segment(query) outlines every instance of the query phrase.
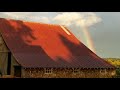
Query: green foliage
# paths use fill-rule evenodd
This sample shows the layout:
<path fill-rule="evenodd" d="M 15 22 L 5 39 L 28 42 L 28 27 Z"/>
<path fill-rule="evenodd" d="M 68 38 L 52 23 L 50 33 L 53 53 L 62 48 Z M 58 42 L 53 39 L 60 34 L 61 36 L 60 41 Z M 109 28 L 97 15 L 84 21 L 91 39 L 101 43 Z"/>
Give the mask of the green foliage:
<path fill-rule="evenodd" d="M 120 75 L 120 68 L 116 69 L 116 74 L 119 75 Z"/>
<path fill-rule="evenodd" d="M 120 67 L 116 69 L 116 76 L 113 78 L 120 78 Z"/>
<path fill-rule="evenodd" d="M 113 65 L 117 67 L 120 67 L 120 59 L 118 58 L 105 58 L 106 62 L 107 61 Z"/>
<path fill-rule="evenodd" d="M 117 68 L 116 70 L 116 74 L 115 78 L 120 78 L 120 59 L 118 58 L 106 58 L 104 59 L 113 65 Z"/>

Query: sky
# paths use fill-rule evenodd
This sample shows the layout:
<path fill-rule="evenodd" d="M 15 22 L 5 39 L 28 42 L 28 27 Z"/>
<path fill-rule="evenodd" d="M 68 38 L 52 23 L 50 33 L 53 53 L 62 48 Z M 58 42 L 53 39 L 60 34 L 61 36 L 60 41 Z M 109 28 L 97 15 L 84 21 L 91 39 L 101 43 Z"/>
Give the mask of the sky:
<path fill-rule="evenodd" d="M 120 12 L 0 12 L 0 18 L 4 18 L 20 20 L 36 22 L 40 22 L 52 24 L 58 24 L 67 26 L 70 31 L 83 43 L 90 49 L 94 52 L 99 56 L 103 58 L 120 58 L 120 21 Z"/>

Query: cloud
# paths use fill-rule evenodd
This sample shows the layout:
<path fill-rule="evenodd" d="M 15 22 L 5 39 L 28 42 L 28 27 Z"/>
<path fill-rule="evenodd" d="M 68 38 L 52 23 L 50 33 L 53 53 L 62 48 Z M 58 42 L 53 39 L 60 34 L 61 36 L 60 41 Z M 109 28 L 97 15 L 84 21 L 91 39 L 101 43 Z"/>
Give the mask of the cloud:
<path fill-rule="evenodd" d="M 67 12 L 63 13 L 61 13 L 54 17 L 53 20 L 55 23 L 69 26 L 72 25 L 84 27 L 89 27 L 97 23 L 102 21 L 103 20 L 94 13 L 90 12 L 80 12 L 82 13 L 70 12 L 69 13 Z"/>
<path fill-rule="evenodd" d="M 4 17 L 12 19 L 25 19 L 26 17 L 27 16 L 31 13 L 27 12 L 3 12 L 2 15 L 3 13 Z"/>
<path fill-rule="evenodd" d="M 82 27 L 89 27 L 99 22 L 101 22 L 102 19 L 95 14 L 96 13 L 88 12 L 64 12 L 56 13 L 52 12 L 54 13 L 48 12 L 33 12 L 35 13 L 31 12 L 0 12 L 0 17 L 13 19 L 20 20 L 30 21 L 37 22 L 49 23 L 60 24 L 64 25 L 69 26 L 73 25 L 77 27 L 81 26 Z M 50 18 L 50 15 L 54 15 L 52 16 Z"/>
<path fill-rule="evenodd" d="M 69 26 L 72 25 L 72 21 L 73 22 L 78 19 L 79 19 L 79 14 L 77 13 L 61 13 L 63 14 L 59 14 L 52 19 L 56 22 L 56 23 L 65 25 Z"/>
<path fill-rule="evenodd" d="M 31 12 L 3 12 L 1 16 L 1 17 L 6 18 L 20 20 L 31 21 L 40 22 L 49 23 L 50 21 L 48 17 L 42 16 L 33 15 L 33 13 Z M 47 14 L 47 13 L 46 12 L 46 14 Z"/>
<path fill-rule="evenodd" d="M 40 22 L 49 23 L 50 21 L 51 20 L 47 17 L 43 16 L 40 17 L 35 19 L 38 19 L 36 21 Z"/>

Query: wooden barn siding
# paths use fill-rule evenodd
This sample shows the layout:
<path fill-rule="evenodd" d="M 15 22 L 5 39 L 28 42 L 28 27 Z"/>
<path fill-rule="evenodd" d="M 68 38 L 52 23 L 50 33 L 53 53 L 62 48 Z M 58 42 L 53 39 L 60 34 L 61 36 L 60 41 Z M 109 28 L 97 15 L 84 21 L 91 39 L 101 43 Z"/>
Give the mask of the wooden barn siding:
<path fill-rule="evenodd" d="M 3 75 L 6 75 L 7 73 L 7 57 L 8 59 L 7 53 L 1 53 L 0 51 L 0 70 Z"/>
<path fill-rule="evenodd" d="M 9 51 L 5 44 L 1 35 L 0 33 L 0 70 L 2 73 L 2 74 L 6 75 L 7 73 L 7 65 L 8 53 Z"/>
<path fill-rule="evenodd" d="M 86 70 L 88 69 L 83 69 L 78 72 L 80 73 L 74 74 L 72 69 L 63 69 L 65 68 L 59 69 L 53 69 L 53 73 L 51 74 L 45 74 L 44 72 L 44 68 L 40 68 L 42 69 L 23 69 L 22 72 L 22 77 L 25 78 L 110 78 L 114 76 L 115 74 L 115 70 L 114 69 L 110 69 L 108 70 L 107 68 L 106 72 L 101 72 L 100 74 L 100 69 L 92 69 L 94 70 L 90 69 Z"/>
<path fill-rule="evenodd" d="M 11 61 L 11 75 L 15 76 L 14 75 L 14 66 L 19 66 L 19 65 L 16 60 L 13 56 L 12 54 Z"/>
<path fill-rule="evenodd" d="M 0 69 L 3 75 L 7 75 L 7 68 L 8 56 L 8 52 L 10 52 L 5 43 L 0 33 Z M 18 64 L 12 54 L 11 59 L 11 75 L 14 75 L 14 65 L 18 65 Z"/>

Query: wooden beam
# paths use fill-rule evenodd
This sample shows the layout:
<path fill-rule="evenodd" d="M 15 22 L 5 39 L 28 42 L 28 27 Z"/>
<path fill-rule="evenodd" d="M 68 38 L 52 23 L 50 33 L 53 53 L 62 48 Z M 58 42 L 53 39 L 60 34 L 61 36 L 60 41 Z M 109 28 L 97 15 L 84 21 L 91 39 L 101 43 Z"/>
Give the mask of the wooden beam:
<path fill-rule="evenodd" d="M 11 73 L 11 52 L 8 52 L 8 57 L 7 70 L 7 75 L 10 75 Z"/>

